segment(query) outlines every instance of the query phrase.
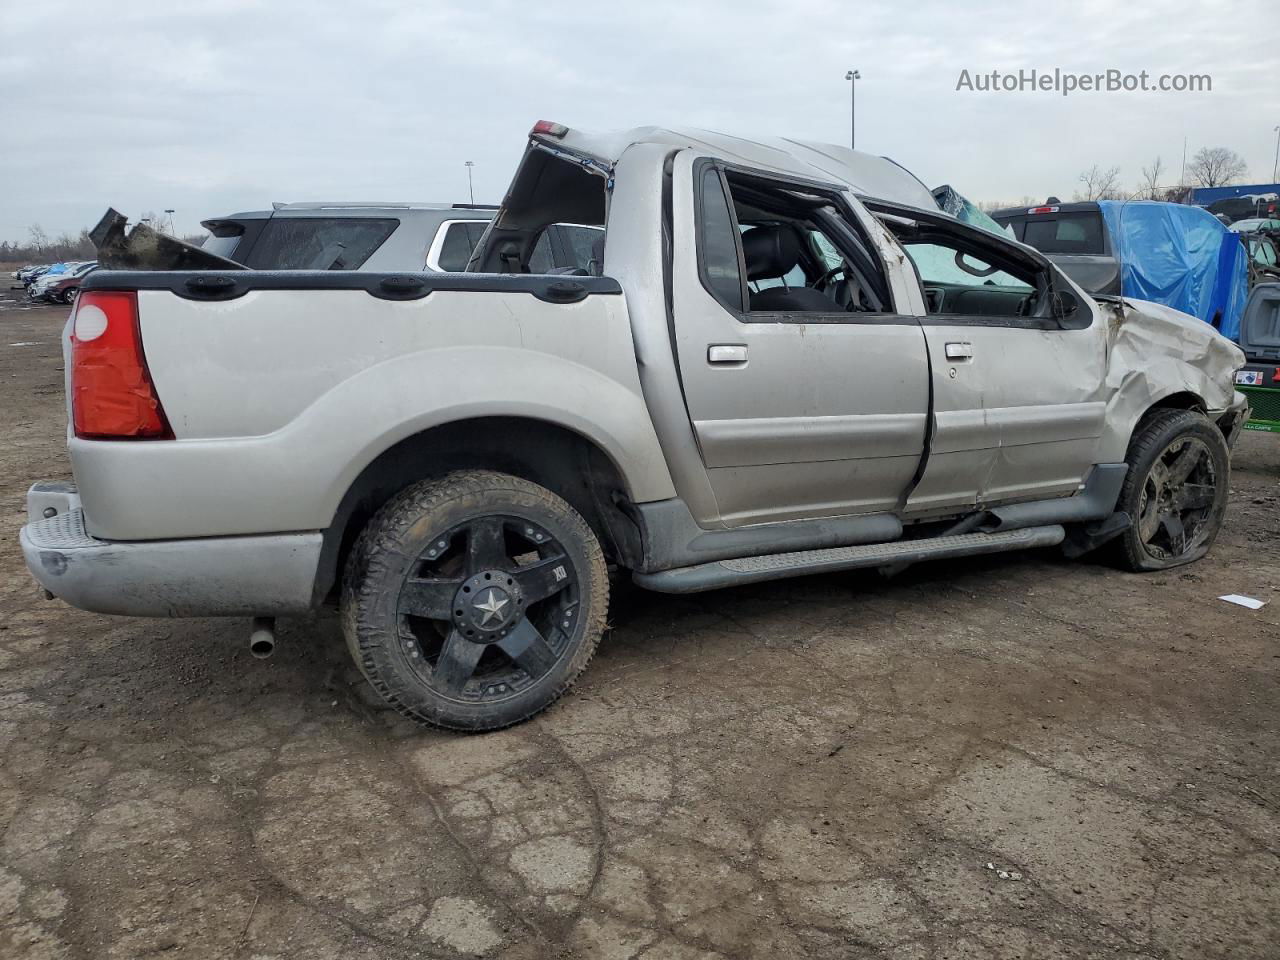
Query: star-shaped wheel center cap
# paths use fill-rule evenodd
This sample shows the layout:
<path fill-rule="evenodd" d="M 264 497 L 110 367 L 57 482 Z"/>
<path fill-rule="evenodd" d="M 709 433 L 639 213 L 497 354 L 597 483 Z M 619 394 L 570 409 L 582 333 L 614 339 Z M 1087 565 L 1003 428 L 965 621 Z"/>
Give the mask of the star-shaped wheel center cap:
<path fill-rule="evenodd" d="M 486 628 L 492 620 L 500 624 L 504 618 L 503 610 L 510 602 L 508 598 L 497 590 L 491 588 L 488 592 L 487 598 L 483 598 L 475 603 L 475 609 L 485 612 L 479 625 Z"/>

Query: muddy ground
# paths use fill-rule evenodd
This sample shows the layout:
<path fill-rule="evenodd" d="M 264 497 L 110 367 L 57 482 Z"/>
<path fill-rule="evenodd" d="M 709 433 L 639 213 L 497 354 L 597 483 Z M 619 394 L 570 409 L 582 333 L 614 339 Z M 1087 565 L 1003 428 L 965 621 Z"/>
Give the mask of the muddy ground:
<path fill-rule="evenodd" d="M 66 308 L 19 310 L 0 302 L 0 744 L 0 958 L 408 958 L 425 957 L 744 958 L 1277 957 L 1280 939 L 1280 436 L 1246 434 L 1239 446 L 1226 530 L 1208 560 L 1173 575 L 1138 576 L 1045 553 L 922 566 L 886 583 L 873 574 L 825 576 L 681 599 L 626 591 L 614 600 L 611 631 L 574 693 L 531 723 L 496 735 L 464 737 L 413 728 L 376 704 L 346 661 L 333 617 L 286 622 L 274 660 L 249 658 L 246 621 L 156 621 L 101 618 L 41 598 L 24 570 L 16 541 L 31 480 L 68 477 L 58 335 Z M 1215 599 L 1233 591 L 1272 601 L 1257 613 Z"/>

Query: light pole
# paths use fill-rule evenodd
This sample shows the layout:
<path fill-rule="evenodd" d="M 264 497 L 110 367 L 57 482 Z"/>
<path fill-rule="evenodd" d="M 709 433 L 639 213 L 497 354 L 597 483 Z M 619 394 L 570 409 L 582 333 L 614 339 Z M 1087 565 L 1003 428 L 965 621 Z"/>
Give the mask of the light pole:
<path fill-rule="evenodd" d="M 1273 129 L 1277 134 L 1276 157 L 1273 169 L 1273 183 L 1280 182 L 1280 124 Z"/>
<path fill-rule="evenodd" d="M 851 149 L 856 149 L 856 81 L 860 79 L 860 72 L 856 69 L 847 71 L 845 79 L 851 83 Z"/>
<path fill-rule="evenodd" d="M 174 226 L 173 215 L 175 210 L 171 208 L 167 208 L 164 212 L 166 213 L 169 234 L 174 236 Z"/>
<path fill-rule="evenodd" d="M 470 198 L 470 203 L 474 205 L 474 194 L 472 176 L 472 168 L 475 166 L 473 161 L 467 160 L 464 164 L 467 170 L 469 194 Z"/>

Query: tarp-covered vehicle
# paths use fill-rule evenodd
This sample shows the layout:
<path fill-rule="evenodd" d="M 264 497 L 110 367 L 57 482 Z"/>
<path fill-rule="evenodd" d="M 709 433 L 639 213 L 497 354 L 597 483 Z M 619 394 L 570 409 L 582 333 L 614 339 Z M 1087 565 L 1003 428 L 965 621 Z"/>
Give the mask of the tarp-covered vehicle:
<path fill-rule="evenodd" d="M 1012 229 L 1015 238 L 1043 252 L 1090 294 L 1117 295 L 1163 304 L 1209 323 L 1230 339 L 1237 339 L 1248 291 L 1247 253 L 1235 235 L 1203 208 L 1166 202 L 1105 200 L 1000 210 L 993 213 L 994 220 Z"/>

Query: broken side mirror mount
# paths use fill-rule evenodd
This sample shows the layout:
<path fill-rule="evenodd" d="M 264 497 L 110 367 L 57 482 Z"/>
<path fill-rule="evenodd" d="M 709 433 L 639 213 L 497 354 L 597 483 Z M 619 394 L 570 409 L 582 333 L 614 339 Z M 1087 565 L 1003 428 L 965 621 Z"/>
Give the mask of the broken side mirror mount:
<path fill-rule="evenodd" d="M 1051 296 L 1051 308 L 1052 316 L 1064 325 L 1069 325 L 1071 321 L 1075 319 L 1081 308 L 1080 300 L 1074 292 L 1068 289 L 1053 289 Z"/>

